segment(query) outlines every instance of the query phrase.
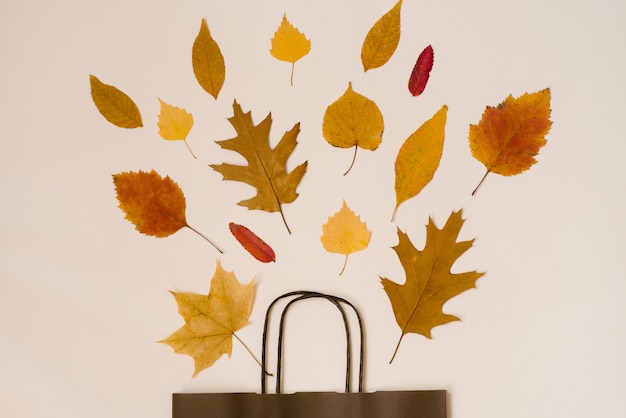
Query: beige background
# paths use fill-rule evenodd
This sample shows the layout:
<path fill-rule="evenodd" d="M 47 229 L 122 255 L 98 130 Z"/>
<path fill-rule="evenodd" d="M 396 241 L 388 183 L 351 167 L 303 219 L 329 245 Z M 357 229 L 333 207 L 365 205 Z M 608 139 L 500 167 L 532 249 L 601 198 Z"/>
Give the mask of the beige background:
<path fill-rule="evenodd" d="M 137 233 L 118 208 L 110 175 L 124 171 L 154 169 L 173 178 L 186 193 L 189 222 L 226 248 L 220 262 L 244 283 L 256 276 L 258 285 L 251 325 L 237 333 L 259 356 L 263 313 L 270 300 L 283 292 L 301 288 L 328 291 L 348 298 L 360 308 L 367 327 L 367 390 L 448 389 L 450 418 L 622 417 L 626 406 L 626 312 L 624 190 L 625 6 L 619 1 L 405 1 L 402 12 L 402 37 L 396 54 L 385 67 L 364 74 L 359 59 L 361 43 L 371 24 L 394 5 L 388 1 L 106 1 L 0 1 L 0 124 L 1 128 L 0 227 L 0 415 L 10 417 L 169 417 L 172 391 L 258 391 L 258 366 L 236 341 L 231 359 L 224 358 L 192 380 L 193 361 L 156 342 L 182 325 L 168 289 L 207 292 L 218 256 L 214 249 L 188 229 L 160 241 Z M 488 272 L 473 289 L 445 304 L 446 311 L 460 316 L 462 321 L 434 329 L 432 341 L 413 334 L 405 337 L 394 364 L 387 364 L 400 334 L 378 276 L 402 282 L 405 276 L 391 247 L 397 243 L 396 225 L 421 248 L 429 215 L 441 227 L 451 211 L 464 208 L 463 239 L 477 238 L 473 248 L 456 263 L 455 271 L 476 270 Z M 303 129 L 289 166 L 308 160 L 310 166 L 299 188 L 300 198 L 284 208 L 294 234 L 288 236 L 278 214 L 249 211 L 235 204 L 253 193 L 247 185 L 224 181 L 207 164 L 238 161 L 238 156 L 220 149 L 213 141 L 234 136 L 228 121 L 235 98 L 258 122 L 271 111 L 273 142 L 298 121 Z M 478 122 L 486 105 L 550 86 L 554 124 L 536 167 L 513 179 L 490 175 L 476 197 L 469 196 L 485 170 L 471 155 L 466 141 L 469 124 Z M 315 303 L 297 309 L 289 323 L 286 387 L 290 390 L 342 390 L 342 333 L 335 313 L 327 306 Z M 449 106 L 444 155 L 436 177 L 419 196 L 400 206 L 395 225 L 389 222 L 394 205 L 393 163 L 401 142 L 445 103 Z M 353 151 L 333 148 L 320 136 L 324 109 L 344 92 L 350 80 L 355 89 L 378 103 L 386 123 L 382 146 L 375 152 L 360 151 L 353 172 L 342 178 Z M 373 232 L 370 248 L 350 256 L 345 274 L 337 277 L 344 257 L 324 251 L 320 243 L 321 225 L 340 208 L 343 198 Z M 226 58 L 227 80 L 217 102 L 198 87 L 191 70 L 189 51 L 204 17 Z M 96 110 L 89 95 L 89 73 L 127 92 L 142 110 L 145 129 L 124 131 L 107 123 Z M 268 52 L 270 39 L 284 14 L 312 40 L 312 52 L 296 64 L 295 86 L 289 86 L 289 64 L 275 60 Z M 158 98 L 193 112 L 196 123 L 187 141 L 200 158 L 193 160 L 183 143 L 162 141 L 157 132 Z M 232 221 L 248 225 L 275 248 L 279 262 L 267 265 L 256 262 L 234 241 L 226 226 Z M 406 80 L 419 51 L 432 43 L 436 61 L 426 93 L 416 99 L 407 94 Z"/>

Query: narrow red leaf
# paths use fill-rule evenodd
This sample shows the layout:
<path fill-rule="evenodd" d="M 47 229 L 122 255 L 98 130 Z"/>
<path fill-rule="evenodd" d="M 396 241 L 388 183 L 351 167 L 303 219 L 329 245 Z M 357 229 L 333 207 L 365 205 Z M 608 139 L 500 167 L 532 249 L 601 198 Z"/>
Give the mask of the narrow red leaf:
<path fill-rule="evenodd" d="M 425 89 L 434 60 L 434 52 L 431 45 L 428 45 L 421 53 L 418 58 L 410 76 L 408 84 L 408 89 L 413 96 L 419 96 Z"/>
<path fill-rule="evenodd" d="M 231 222 L 229 226 L 230 231 L 237 240 L 253 257 L 262 262 L 275 262 L 275 254 L 272 248 L 253 232 L 243 225 L 239 225 Z"/>

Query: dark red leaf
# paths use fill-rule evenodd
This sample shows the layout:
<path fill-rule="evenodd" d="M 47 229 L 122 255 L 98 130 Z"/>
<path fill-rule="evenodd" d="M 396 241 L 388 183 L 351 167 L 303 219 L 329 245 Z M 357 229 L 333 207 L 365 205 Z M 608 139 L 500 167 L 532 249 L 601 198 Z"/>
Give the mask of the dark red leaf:
<path fill-rule="evenodd" d="M 423 50 L 419 56 L 410 76 L 408 86 L 410 93 L 414 96 L 419 96 L 425 89 L 434 60 L 434 54 L 431 44 Z"/>
<path fill-rule="evenodd" d="M 240 244 L 254 257 L 258 260 L 266 263 L 271 261 L 275 261 L 275 254 L 272 248 L 259 237 L 245 226 L 236 224 L 231 222 L 229 226 L 230 231 Z"/>

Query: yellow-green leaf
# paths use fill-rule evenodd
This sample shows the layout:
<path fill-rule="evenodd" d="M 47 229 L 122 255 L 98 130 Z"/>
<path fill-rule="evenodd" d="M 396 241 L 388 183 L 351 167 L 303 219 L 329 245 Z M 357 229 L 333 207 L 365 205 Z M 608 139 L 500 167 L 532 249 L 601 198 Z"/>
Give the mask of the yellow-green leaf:
<path fill-rule="evenodd" d="M 106 120 L 115 125 L 122 128 L 137 128 L 143 126 L 140 112 L 137 106 L 131 98 L 123 92 L 111 85 L 104 84 L 95 75 L 90 75 L 91 96 L 98 110 Z"/>
<path fill-rule="evenodd" d="M 201 27 L 193 45 L 192 52 L 192 60 L 193 70 L 197 80 L 201 87 L 216 99 L 225 81 L 225 65 L 223 56 L 217 42 L 212 38 L 207 24 L 206 19 L 202 19 Z"/>
<path fill-rule="evenodd" d="M 344 174 L 348 173 L 355 162 L 357 147 L 369 150 L 376 150 L 381 143 L 384 126 L 383 117 L 376 103 L 364 96 L 353 91 L 351 82 L 348 87 L 344 94 L 327 108 L 323 121 L 323 135 L 327 142 L 335 147 L 344 148 L 355 147 L 355 153 L 349 169 Z"/>
<path fill-rule="evenodd" d="M 443 105 L 439 111 L 430 119 L 422 124 L 404 143 L 397 154 L 395 165 L 395 178 L 396 206 L 394 212 L 394 218 L 399 205 L 409 199 L 417 195 L 432 179 L 442 157 L 447 110 L 447 106 Z"/>
<path fill-rule="evenodd" d="M 363 67 L 365 71 L 380 67 L 386 63 L 394 53 L 399 43 L 401 29 L 400 20 L 402 0 L 399 0 L 396 5 L 380 18 L 371 28 L 367 34 L 363 43 L 361 53 L 361 59 Z"/>
<path fill-rule="evenodd" d="M 343 254 L 346 256 L 342 270 L 339 274 L 341 275 L 345 269 L 347 262 L 348 255 L 354 252 L 362 250 L 368 246 L 371 233 L 366 226 L 354 212 L 348 208 L 344 199 L 341 209 L 331 217 L 329 217 L 327 223 L 323 225 L 321 240 L 324 247 L 328 252 Z"/>
<path fill-rule="evenodd" d="M 184 142 L 194 158 L 197 158 L 186 141 L 187 136 L 193 125 L 193 115 L 184 109 L 174 106 L 168 104 L 159 99 L 161 107 L 158 119 L 159 135 L 166 140 L 182 140 Z"/>
<path fill-rule="evenodd" d="M 310 52 L 311 44 L 310 40 L 287 20 L 286 15 L 284 15 L 280 25 L 271 40 L 271 46 L 270 53 L 278 60 L 289 62 L 292 64 L 291 79 L 289 80 L 293 86 L 293 74 L 295 63 Z"/>

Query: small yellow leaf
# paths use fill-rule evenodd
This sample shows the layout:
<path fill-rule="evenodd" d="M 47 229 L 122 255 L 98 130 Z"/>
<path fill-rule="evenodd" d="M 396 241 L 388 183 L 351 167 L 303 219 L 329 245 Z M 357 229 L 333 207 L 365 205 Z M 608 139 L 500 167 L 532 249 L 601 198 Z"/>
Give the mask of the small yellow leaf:
<path fill-rule="evenodd" d="M 107 121 L 121 128 L 137 128 L 143 126 L 140 112 L 137 106 L 130 97 L 120 90 L 113 86 L 102 83 L 96 76 L 90 75 L 91 96 L 97 108 Z"/>
<path fill-rule="evenodd" d="M 201 87 L 216 99 L 225 81 L 225 65 L 223 56 L 218 45 L 211 35 L 207 24 L 206 19 L 202 19 L 201 27 L 193 45 L 192 52 L 192 60 L 193 70 L 197 80 Z"/>
<path fill-rule="evenodd" d="M 271 47 L 270 52 L 276 59 L 292 63 L 291 83 L 293 86 L 293 71 L 295 63 L 310 52 L 311 44 L 310 40 L 306 39 L 305 35 L 290 23 L 284 14 L 280 25 L 271 40 Z"/>
<path fill-rule="evenodd" d="M 378 20 L 372 27 L 367 34 L 362 46 L 361 57 L 362 64 L 365 71 L 380 67 L 386 63 L 394 53 L 399 43 L 401 29 L 400 20 L 402 0 L 399 0 L 397 4 Z"/>
<path fill-rule="evenodd" d="M 179 308 L 178 312 L 183 317 L 185 324 L 166 339 L 158 342 L 170 345 L 176 353 L 190 355 L 194 360 L 195 366 L 193 376 L 210 367 L 224 354 L 231 356 L 232 352 L 232 338 L 235 332 L 249 324 L 248 318 L 251 314 L 254 296 L 254 279 L 246 285 L 241 285 L 234 274 L 223 269 L 218 260 L 216 270 L 211 281 L 211 286 L 208 295 L 185 292 L 171 292 L 175 298 Z"/>
<path fill-rule="evenodd" d="M 395 163 L 395 178 L 396 206 L 394 212 L 394 218 L 399 205 L 409 199 L 417 195 L 431 180 L 439 165 L 442 156 L 447 112 L 448 106 L 444 105 L 431 119 L 427 121 L 406 140 L 398 152 Z"/>
<path fill-rule="evenodd" d="M 368 246 L 371 233 L 366 226 L 354 212 L 348 208 L 344 199 L 341 209 L 331 217 L 329 217 L 327 222 L 322 228 L 322 233 L 321 240 L 324 247 L 328 252 L 337 253 L 346 255 L 345 263 L 340 273 L 340 276 L 344 271 L 348 255 L 354 252 L 362 250 Z"/>
<path fill-rule="evenodd" d="M 383 117 L 376 103 L 364 96 L 353 91 L 351 82 L 342 96 L 328 107 L 325 113 L 323 121 L 323 135 L 327 142 L 335 147 L 346 148 L 355 147 L 355 154 L 351 165 L 344 175 L 349 172 L 356 157 L 357 146 L 369 150 L 376 150 L 382 141 L 384 126 Z"/>
<path fill-rule="evenodd" d="M 193 118 L 192 114 L 181 108 L 170 105 L 159 99 L 161 107 L 160 113 L 158 119 L 159 135 L 166 140 L 185 140 L 193 125 Z"/>

